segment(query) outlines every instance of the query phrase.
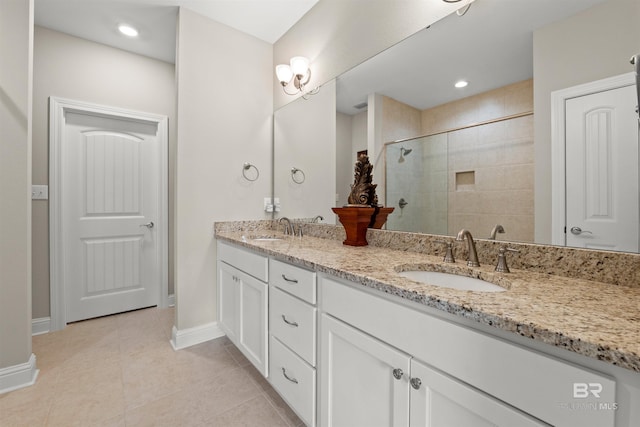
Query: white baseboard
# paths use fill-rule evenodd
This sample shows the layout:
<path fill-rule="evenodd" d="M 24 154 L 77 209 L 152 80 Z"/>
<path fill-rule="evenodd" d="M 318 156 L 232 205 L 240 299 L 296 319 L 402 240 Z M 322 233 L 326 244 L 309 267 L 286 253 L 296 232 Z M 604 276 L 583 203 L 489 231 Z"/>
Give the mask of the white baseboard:
<path fill-rule="evenodd" d="M 28 361 L 29 362 L 0 369 L 0 394 L 1 394 L 35 384 L 39 371 L 36 366 L 36 357 L 32 353 Z"/>
<path fill-rule="evenodd" d="M 167 302 L 169 307 L 171 307 L 175 306 L 175 294 L 169 294 L 168 297 Z"/>
<path fill-rule="evenodd" d="M 40 318 L 32 319 L 32 336 L 43 334 L 50 332 L 51 318 L 49 317 Z"/>
<path fill-rule="evenodd" d="M 220 328 L 217 322 L 213 322 L 196 327 L 183 330 L 178 330 L 174 325 L 172 332 L 171 344 L 174 350 L 179 350 L 217 338 L 224 336 L 225 334 Z"/>

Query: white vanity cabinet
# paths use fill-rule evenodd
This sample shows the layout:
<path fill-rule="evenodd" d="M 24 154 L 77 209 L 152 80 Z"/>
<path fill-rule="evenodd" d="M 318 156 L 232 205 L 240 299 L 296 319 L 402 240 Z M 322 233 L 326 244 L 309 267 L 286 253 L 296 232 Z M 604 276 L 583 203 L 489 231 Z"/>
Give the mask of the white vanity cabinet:
<path fill-rule="evenodd" d="M 316 273 L 271 258 L 269 270 L 270 295 L 269 312 L 270 333 L 269 337 L 270 347 L 270 382 L 274 388 L 308 426 L 316 426 L 316 361 L 317 319 L 316 296 Z"/>
<path fill-rule="evenodd" d="M 218 258 L 217 267 L 218 289 L 218 318 L 221 329 L 226 333 L 228 337 L 253 365 L 267 378 L 268 374 L 268 258 L 250 251 L 218 241 Z"/>
<path fill-rule="evenodd" d="M 436 427 L 469 426 L 479 427 L 500 426 L 540 427 L 546 425 L 509 406 L 414 359 L 410 356 L 324 313 L 322 319 L 323 341 L 322 376 L 322 426 L 423 426 Z"/>
<path fill-rule="evenodd" d="M 366 427 L 385 426 L 404 427 L 409 426 L 409 384 L 406 379 L 410 372 L 410 356 L 348 325 L 325 314 L 322 314 L 321 328 L 322 332 L 321 381 L 321 426 L 339 426 Z"/>
<path fill-rule="evenodd" d="M 600 403 L 615 402 L 616 382 L 602 375 L 442 319 L 403 303 L 396 302 L 329 276 L 320 276 L 319 281 L 321 314 L 320 383 L 320 425 L 333 427 L 382 426 L 547 426 L 614 427 L 614 411 L 601 409 Z M 575 384 L 593 384 L 600 396 L 594 410 L 590 410 L 592 402 L 575 395 Z"/>

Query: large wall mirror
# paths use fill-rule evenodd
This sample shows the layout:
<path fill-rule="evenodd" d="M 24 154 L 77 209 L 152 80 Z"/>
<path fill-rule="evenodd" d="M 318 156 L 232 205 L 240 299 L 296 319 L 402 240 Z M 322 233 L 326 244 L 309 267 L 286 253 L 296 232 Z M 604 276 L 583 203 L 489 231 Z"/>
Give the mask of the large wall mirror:
<path fill-rule="evenodd" d="M 378 183 L 378 195 L 385 205 L 397 208 L 387 221 L 387 229 L 447 235 L 455 234 L 460 228 L 469 228 L 476 237 L 547 244 L 564 244 L 552 238 L 552 201 L 554 192 L 552 178 L 552 92 L 633 72 L 628 57 L 640 51 L 640 30 L 634 18 L 640 12 L 635 0 L 476 0 L 465 13 L 454 13 L 339 76 L 335 83 L 336 121 L 330 125 L 335 128 L 335 156 L 328 150 L 315 151 L 308 142 L 299 141 L 305 148 L 301 152 L 309 161 L 333 163 L 336 178 L 321 192 L 332 192 L 325 199 L 337 206 L 345 205 L 357 153 L 367 149 L 374 166 L 374 182 Z M 638 196 L 638 163 L 636 150 L 634 166 L 617 175 L 617 180 L 633 186 Z M 638 251 L 612 245 L 592 243 L 586 227 L 579 241 L 568 245 L 600 249 Z M 288 165 L 277 166 L 286 155 L 276 133 L 273 169 L 288 170 Z M 309 101 L 298 100 L 276 112 L 275 121 L 278 130 L 280 118 L 293 105 Z M 286 194 L 287 188 L 275 178 L 273 195 Z M 312 116 L 288 121 L 303 127 L 314 121 Z M 312 217 L 320 210 L 316 207 L 309 211 L 297 210 L 297 216 Z M 463 89 L 453 87 L 460 79 L 469 82 Z M 638 214 L 634 213 L 636 235 L 638 231 Z M 637 150 L 637 119 L 635 115 L 635 137 Z"/>

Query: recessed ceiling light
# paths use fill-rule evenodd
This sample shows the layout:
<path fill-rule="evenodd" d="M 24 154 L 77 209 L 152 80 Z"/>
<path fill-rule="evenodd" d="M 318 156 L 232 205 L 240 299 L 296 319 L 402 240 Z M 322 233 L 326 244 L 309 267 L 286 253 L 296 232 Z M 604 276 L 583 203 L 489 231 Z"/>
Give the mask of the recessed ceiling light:
<path fill-rule="evenodd" d="M 118 28 L 121 33 L 129 37 L 137 37 L 138 35 L 138 31 L 134 28 L 128 25 L 123 24 L 118 27 Z"/>
<path fill-rule="evenodd" d="M 467 86 L 468 84 L 468 82 L 464 80 L 459 80 L 461 81 L 456 82 L 454 86 L 457 88 L 463 88 Z"/>

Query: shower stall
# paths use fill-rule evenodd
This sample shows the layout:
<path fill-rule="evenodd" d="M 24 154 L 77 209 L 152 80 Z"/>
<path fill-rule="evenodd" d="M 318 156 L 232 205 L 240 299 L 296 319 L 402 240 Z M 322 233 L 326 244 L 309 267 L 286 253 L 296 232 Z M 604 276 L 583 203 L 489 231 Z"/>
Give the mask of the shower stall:
<path fill-rule="evenodd" d="M 394 230 L 407 231 L 419 231 L 431 234 L 447 234 L 448 223 L 447 218 L 447 138 L 446 134 L 427 136 L 396 143 L 386 144 L 386 198 L 388 206 L 398 206 L 394 214 L 389 216 L 387 227 Z"/>

